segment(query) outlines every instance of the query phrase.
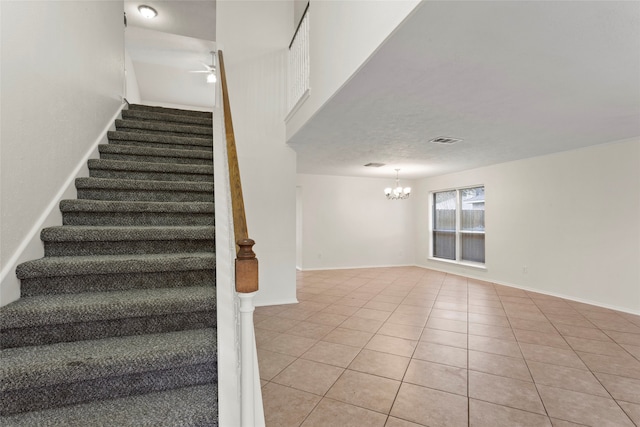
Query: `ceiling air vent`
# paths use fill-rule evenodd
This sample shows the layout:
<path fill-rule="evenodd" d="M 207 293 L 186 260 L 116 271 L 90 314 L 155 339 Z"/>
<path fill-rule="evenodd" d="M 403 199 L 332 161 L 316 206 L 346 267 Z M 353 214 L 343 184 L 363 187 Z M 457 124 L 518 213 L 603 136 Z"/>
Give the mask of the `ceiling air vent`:
<path fill-rule="evenodd" d="M 461 140 L 463 139 L 459 139 L 448 137 L 444 137 L 440 136 L 430 140 L 429 142 L 437 144 L 444 144 L 448 145 L 463 141 Z"/>
<path fill-rule="evenodd" d="M 386 165 L 383 163 L 378 163 L 372 162 L 364 165 L 366 167 L 381 167 Z"/>

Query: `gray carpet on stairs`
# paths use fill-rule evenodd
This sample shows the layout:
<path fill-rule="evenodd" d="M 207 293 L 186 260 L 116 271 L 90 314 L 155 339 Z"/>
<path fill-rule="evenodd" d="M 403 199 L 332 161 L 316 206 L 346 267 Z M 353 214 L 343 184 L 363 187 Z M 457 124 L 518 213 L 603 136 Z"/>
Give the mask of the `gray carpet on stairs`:
<path fill-rule="evenodd" d="M 217 363 L 212 133 L 211 113 L 133 105 L 116 122 L 117 131 L 108 132 L 109 144 L 99 146 L 100 159 L 89 160 L 90 177 L 77 179 L 78 200 L 64 200 L 60 204 L 64 225 L 45 229 L 40 234 L 45 246 L 45 257 L 18 265 L 16 273 L 21 280 L 21 299 L 0 309 L 0 426 L 217 426 Z"/>

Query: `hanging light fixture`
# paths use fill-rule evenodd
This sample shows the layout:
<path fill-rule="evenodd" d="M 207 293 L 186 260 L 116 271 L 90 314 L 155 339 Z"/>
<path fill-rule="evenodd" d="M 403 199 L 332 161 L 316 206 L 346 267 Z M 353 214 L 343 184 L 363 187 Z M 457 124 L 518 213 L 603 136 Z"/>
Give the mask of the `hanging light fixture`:
<path fill-rule="evenodd" d="M 158 14 L 156 10 L 153 8 L 149 6 L 145 5 L 141 5 L 137 8 L 142 16 L 147 19 L 151 19 L 155 18 Z"/>
<path fill-rule="evenodd" d="M 398 177 L 400 169 L 395 169 L 396 173 L 396 177 L 395 188 L 390 188 L 392 187 L 385 188 L 384 192 L 387 198 L 387 199 L 391 200 L 406 199 L 410 196 L 411 191 L 411 187 L 404 187 L 400 186 L 399 181 L 399 177 Z"/>

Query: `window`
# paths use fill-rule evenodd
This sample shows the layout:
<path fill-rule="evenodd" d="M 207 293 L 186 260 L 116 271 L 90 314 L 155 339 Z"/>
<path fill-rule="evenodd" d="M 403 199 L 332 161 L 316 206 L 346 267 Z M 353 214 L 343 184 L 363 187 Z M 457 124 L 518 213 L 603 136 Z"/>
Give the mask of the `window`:
<path fill-rule="evenodd" d="M 433 257 L 455 261 L 481 263 L 485 263 L 485 207 L 484 186 L 464 188 L 438 192 L 433 193 L 432 252 Z"/>

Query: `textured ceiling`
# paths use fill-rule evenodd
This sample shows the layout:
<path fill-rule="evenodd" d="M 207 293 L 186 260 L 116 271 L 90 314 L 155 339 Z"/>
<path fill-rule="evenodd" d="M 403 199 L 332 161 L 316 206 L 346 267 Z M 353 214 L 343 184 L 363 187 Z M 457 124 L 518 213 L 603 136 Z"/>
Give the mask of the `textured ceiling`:
<path fill-rule="evenodd" d="M 428 2 L 422 4 L 333 98 L 297 133 L 288 141 L 298 154 L 298 173 L 356 176 L 394 176 L 393 168 L 401 168 L 400 178 L 420 178 L 640 136 L 640 2 L 502 2 Z M 448 136 L 465 140 L 454 145 L 435 145 L 427 141 L 438 136 Z M 388 165 L 380 168 L 363 168 L 367 162 L 382 162 Z"/>
<path fill-rule="evenodd" d="M 137 1 L 125 0 L 124 4 L 128 25 L 168 33 L 206 40 L 214 41 L 216 32 L 216 15 L 215 0 L 199 0 L 195 1 L 185 0 L 143 0 Z M 151 20 L 143 18 L 138 12 L 137 7 L 144 4 L 153 7 L 158 12 L 158 16 Z"/>

